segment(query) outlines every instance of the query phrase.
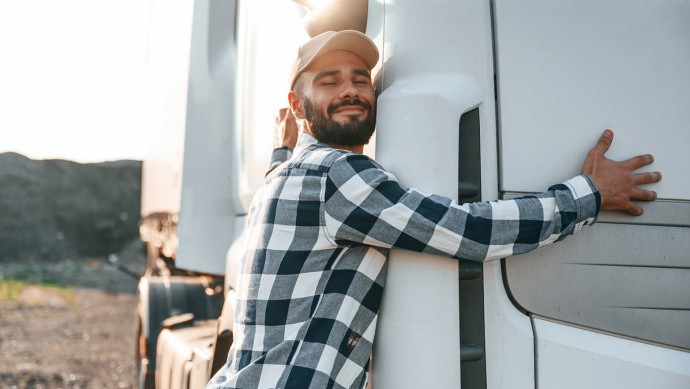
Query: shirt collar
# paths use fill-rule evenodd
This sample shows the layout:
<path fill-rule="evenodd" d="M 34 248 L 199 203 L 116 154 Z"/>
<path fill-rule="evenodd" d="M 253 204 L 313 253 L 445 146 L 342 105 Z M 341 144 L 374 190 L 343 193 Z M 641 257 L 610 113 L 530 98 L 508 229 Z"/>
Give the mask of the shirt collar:
<path fill-rule="evenodd" d="M 325 147 L 330 148 L 331 146 L 320 141 L 314 137 L 304 132 L 300 132 L 296 146 L 293 152 L 293 158 L 298 155 L 302 153 L 304 150 L 313 145 L 317 147 Z"/>
<path fill-rule="evenodd" d="M 300 147 L 300 146 L 304 146 L 305 147 L 311 144 L 315 144 L 320 142 L 317 139 L 310 135 L 302 131 L 299 135 L 298 140 L 296 145 L 296 149 Z"/>

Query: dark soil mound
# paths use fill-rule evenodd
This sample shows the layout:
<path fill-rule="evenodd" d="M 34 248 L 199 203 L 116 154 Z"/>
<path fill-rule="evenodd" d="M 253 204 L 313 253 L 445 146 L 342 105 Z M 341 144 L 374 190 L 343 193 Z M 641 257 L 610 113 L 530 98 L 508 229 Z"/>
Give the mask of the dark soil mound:
<path fill-rule="evenodd" d="M 83 164 L 62 160 L 32 160 L 15 153 L 2 153 L 0 157 L 0 262 L 30 259 L 49 260 L 88 257 L 105 257 L 112 253 L 116 253 L 138 236 L 138 228 L 140 217 L 141 162 L 128 160 L 89 164 Z"/>

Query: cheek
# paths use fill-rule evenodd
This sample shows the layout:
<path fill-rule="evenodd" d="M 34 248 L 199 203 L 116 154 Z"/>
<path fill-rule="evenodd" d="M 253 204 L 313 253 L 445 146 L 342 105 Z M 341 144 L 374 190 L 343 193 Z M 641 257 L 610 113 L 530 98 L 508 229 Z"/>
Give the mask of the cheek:
<path fill-rule="evenodd" d="M 360 99 L 365 100 L 372 105 L 373 108 L 375 100 L 375 95 L 373 89 L 368 89 L 360 92 Z"/>
<path fill-rule="evenodd" d="M 329 93 L 323 92 L 322 93 L 316 94 L 314 96 L 313 102 L 316 106 L 325 111 L 330 103 L 335 100 L 333 95 L 332 97 Z"/>

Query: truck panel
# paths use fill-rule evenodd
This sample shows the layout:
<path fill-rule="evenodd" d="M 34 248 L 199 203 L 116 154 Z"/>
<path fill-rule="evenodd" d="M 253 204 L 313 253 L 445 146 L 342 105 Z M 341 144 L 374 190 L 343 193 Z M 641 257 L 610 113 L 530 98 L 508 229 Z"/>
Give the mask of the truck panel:
<path fill-rule="evenodd" d="M 687 147 L 690 142 L 690 112 L 687 108 L 690 92 L 690 2 L 683 0 L 658 1 L 650 0 L 635 0 L 543 2 L 530 0 L 512 1 L 497 0 L 495 8 L 497 75 L 499 92 L 501 161 L 501 190 L 508 192 L 541 192 L 548 186 L 579 173 L 584 156 L 604 129 L 611 128 L 617 134 L 608 157 L 617 160 L 649 152 L 656 156 L 655 163 L 648 170 L 661 170 L 665 180 L 649 188 L 657 191 L 660 198 L 690 200 L 690 185 L 685 170 L 690 163 Z"/>

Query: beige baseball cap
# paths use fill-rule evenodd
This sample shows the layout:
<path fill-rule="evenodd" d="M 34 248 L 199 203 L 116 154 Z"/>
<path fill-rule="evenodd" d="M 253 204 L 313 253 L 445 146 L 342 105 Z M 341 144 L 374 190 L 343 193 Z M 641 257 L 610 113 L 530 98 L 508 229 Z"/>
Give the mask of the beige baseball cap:
<path fill-rule="evenodd" d="M 318 57 L 328 52 L 336 50 L 346 50 L 354 53 L 360 57 L 366 63 L 370 71 L 377 64 L 379 57 L 378 49 L 372 40 L 364 34 L 358 31 L 352 30 L 344 30 L 339 32 L 331 31 L 325 32 L 316 36 L 300 46 L 291 73 L 290 91 L 293 88 L 296 80 L 302 72 L 306 70 Z"/>

